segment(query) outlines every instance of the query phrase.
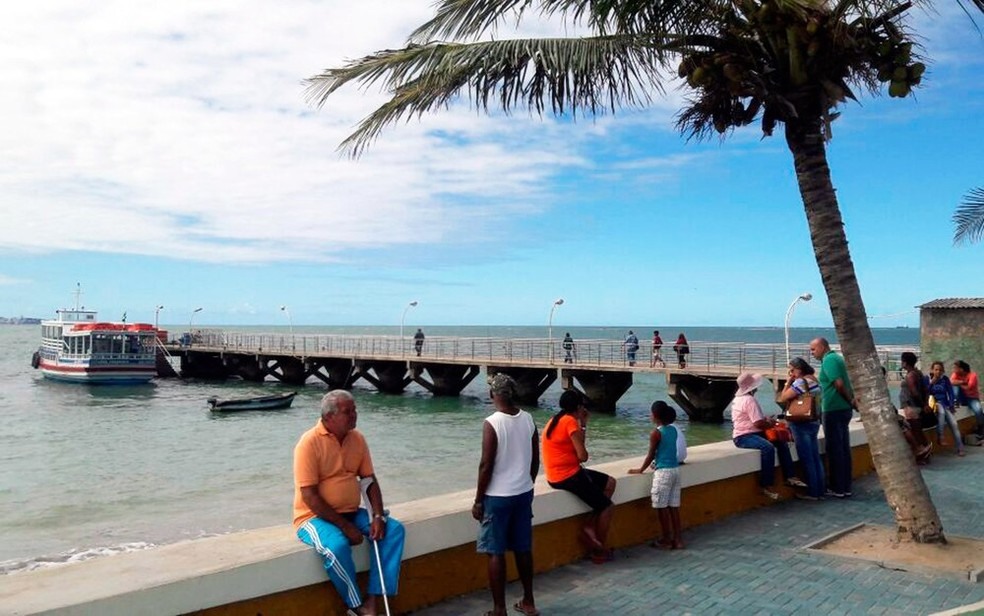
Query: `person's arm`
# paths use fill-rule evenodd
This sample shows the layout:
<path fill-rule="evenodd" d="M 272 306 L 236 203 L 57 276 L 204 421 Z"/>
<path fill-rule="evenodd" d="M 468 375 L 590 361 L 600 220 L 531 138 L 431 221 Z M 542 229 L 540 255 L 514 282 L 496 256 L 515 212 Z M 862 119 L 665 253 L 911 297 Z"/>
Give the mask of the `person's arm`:
<path fill-rule="evenodd" d="M 940 380 L 942 381 L 944 393 L 944 403 L 947 408 L 951 410 L 955 409 L 956 405 L 956 401 L 952 384 L 946 375 L 942 375 Z"/>
<path fill-rule="evenodd" d="M 778 422 L 774 419 L 766 417 L 757 401 L 751 398 L 750 402 L 752 409 L 750 413 L 750 418 L 759 418 L 754 420 L 753 424 L 757 429 L 762 430 L 775 426 Z"/>
<path fill-rule="evenodd" d="M 536 477 L 539 471 L 540 463 L 539 440 L 538 432 L 534 425 L 534 430 L 531 439 L 531 464 L 530 473 L 531 479 L 534 483 L 536 481 Z"/>
<path fill-rule="evenodd" d="M 651 464 L 655 457 L 658 446 L 661 439 L 661 432 L 657 429 L 653 429 L 650 435 L 650 440 L 648 452 L 641 466 L 637 469 L 630 469 L 627 471 L 631 474 L 642 474 Z"/>
<path fill-rule="evenodd" d="M 497 439 L 493 426 L 485 420 L 483 427 L 482 452 L 479 467 L 475 500 L 472 510 L 473 519 L 481 520 L 483 516 L 485 493 L 492 476 L 497 449 Z"/>
<path fill-rule="evenodd" d="M 570 435 L 571 441 L 580 462 L 585 462 L 590 458 L 585 444 L 585 436 L 583 431 L 580 428 L 573 431 Z"/>
<path fill-rule="evenodd" d="M 357 527 L 337 512 L 328 503 L 323 500 L 318 491 L 318 485 L 304 486 L 300 488 L 303 501 L 316 516 L 339 528 L 346 537 L 351 545 L 359 545 L 363 540 L 363 536 Z"/>
<path fill-rule="evenodd" d="M 778 401 L 781 403 L 785 403 L 791 401 L 799 396 L 800 392 L 794 388 L 795 379 L 790 378 L 785 384 Z"/>
<path fill-rule="evenodd" d="M 371 522 L 369 535 L 370 539 L 375 541 L 383 539 L 385 536 L 386 526 L 383 517 L 384 508 L 381 490 L 378 480 L 374 474 L 369 476 L 372 481 L 367 490 L 368 498 L 374 514 Z"/>
<path fill-rule="evenodd" d="M 853 392 L 848 390 L 843 379 L 838 378 L 833 383 L 834 388 L 842 398 L 850 404 L 852 408 L 856 406 L 856 401 Z"/>

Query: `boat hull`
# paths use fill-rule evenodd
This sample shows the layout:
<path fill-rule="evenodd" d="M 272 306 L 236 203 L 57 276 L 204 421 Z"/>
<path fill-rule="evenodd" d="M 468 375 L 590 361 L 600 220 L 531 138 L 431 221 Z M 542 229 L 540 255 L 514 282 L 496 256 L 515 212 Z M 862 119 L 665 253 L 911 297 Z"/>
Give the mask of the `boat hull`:
<path fill-rule="evenodd" d="M 284 409 L 290 407 L 297 392 L 292 393 L 279 395 L 254 398 L 221 400 L 214 398 L 208 399 L 209 409 L 214 412 L 227 412 L 250 411 L 273 410 Z"/>
<path fill-rule="evenodd" d="M 146 383 L 157 376 L 156 365 L 143 363 L 135 364 L 116 364 L 92 365 L 82 362 L 68 364 L 42 359 L 38 366 L 45 378 L 63 382 L 99 384 L 135 384 Z"/>

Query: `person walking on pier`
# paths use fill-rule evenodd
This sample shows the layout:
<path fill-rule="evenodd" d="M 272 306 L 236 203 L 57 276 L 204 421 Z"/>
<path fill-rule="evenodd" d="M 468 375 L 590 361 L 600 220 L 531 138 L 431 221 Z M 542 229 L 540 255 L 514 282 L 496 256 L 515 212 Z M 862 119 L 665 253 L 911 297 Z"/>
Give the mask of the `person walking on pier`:
<path fill-rule="evenodd" d="M 473 517 L 480 522 L 477 545 L 477 552 L 488 554 L 488 576 L 494 607 L 488 614 L 499 616 L 507 616 L 505 597 L 506 573 L 505 551 L 512 551 L 523 590 L 523 597 L 512 607 L 526 616 L 538 616 L 533 591 L 532 523 L 533 484 L 539 469 L 539 436 L 531 415 L 515 406 L 516 384 L 508 375 L 499 372 L 489 380 L 490 394 L 496 411 L 484 420 L 481 454 L 475 500 L 472 510 Z"/>
<path fill-rule="evenodd" d="M 661 366 L 666 366 L 661 356 L 661 350 L 663 343 L 658 330 L 654 330 L 653 334 L 652 345 L 653 346 L 651 362 L 651 368 L 656 367 L 657 363 Z"/>
<path fill-rule="evenodd" d="M 397 594 L 405 531 L 401 523 L 385 515 L 381 490 L 375 475 L 370 453 L 364 437 L 356 428 L 357 418 L 356 404 L 351 394 L 344 390 L 332 390 L 322 398 L 320 419 L 316 425 L 301 436 L 294 450 L 294 528 L 300 540 L 316 549 L 333 584 L 348 607 L 348 615 L 375 615 L 384 584 L 387 594 Z M 368 595 L 364 602 L 356 580 L 356 571 L 350 547 L 362 543 L 364 536 L 377 543 L 379 552 L 371 550 Z M 359 507 L 362 496 L 359 479 L 372 479 L 368 489 L 368 499 L 375 513 L 370 521 L 367 509 Z"/>
<path fill-rule="evenodd" d="M 623 342 L 623 346 L 625 350 L 627 362 L 629 366 L 634 366 L 636 361 L 636 356 L 639 346 L 639 340 L 632 330 L 629 330 L 628 334 Z"/>
<path fill-rule="evenodd" d="M 682 369 L 686 367 L 687 359 L 686 357 L 690 352 L 689 344 L 685 335 L 681 331 L 674 345 L 673 350 L 676 352 L 678 360 L 678 367 Z"/>
<path fill-rule="evenodd" d="M 775 459 L 777 455 L 787 484 L 793 487 L 806 487 L 805 483 L 795 477 L 791 455 L 786 442 L 771 442 L 765 438 L 765 430 L 776 426 L 779 422 L 774 418 L 766 418 L 754 394 L 764 381 L 762 375 L 745 372 L 737 378 L 738 389 L 731 404 L 731 414 L 733 426 L 733 442 L 738 448 L 755 449 L 760 451 L 761 465 L 759 484 L 763 495 L 776 501 L 780 496 L 773 489 L 775 481 Z"/>
<path fill-rule="evenodd" d="M 559 402 L 561 410 L 546 423 L 542 440 L 542 457 L 547 481 L 551 487 L 570 492 L 580 499 L 592 509 L 581 530 L 583 541 L 590 551 L 591 560 L 597 565 L 612 559 L 612 550 L 605 548 L 614 508 L 611 498 L 616 488 L 616 480 L 610 476 L 582 465 L 590 458 L 584 441 L 588 418 L 584 395 L 577 390 L 569 389 L 561 394 Z"/>
<path fill-rule="evenodd" d="M 422 352 L 425 336 L 421 329 L 419 327 L 414 335 L 414 345 L 416 353 L 416 356 L 420 357 Z"/>
<path fill-rule="evenodd" d="M 573 363 L 576 356 L 576 347 L 569 331 L 565 336 L 562 342 L 562 347 L 565 352 L 564 363 Z"/>
<path fill-rule="evenodd" d="M 829 469 L 828 478 L 828 489 L 824 495 L 839 498 L 852 496 L 852 464 L 849 428 L 856 402 L 844 359 L 840 354 L 833 352 L 827 339 L 819 337 L 810 342 L 810 350 L 813 357 L 821 362 L 818 378 L 822 390 L 821 397 L 821 417 L 825 438 L 825 445 Z"/>

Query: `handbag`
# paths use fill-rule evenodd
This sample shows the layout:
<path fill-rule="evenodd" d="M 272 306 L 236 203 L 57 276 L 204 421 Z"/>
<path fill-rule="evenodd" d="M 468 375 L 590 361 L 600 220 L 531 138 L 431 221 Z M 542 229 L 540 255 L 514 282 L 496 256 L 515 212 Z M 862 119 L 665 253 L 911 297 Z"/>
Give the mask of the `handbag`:
<path fill-rule="evenodd" d="M 927 403 L 926 408 L 928 412 L 936 413 L 938 410 L 937 408 L 938 404 L 936 400 L 934 395 L 930 394 L 927 399 Z"/>
<path fill-rule="evenodd" d="M 807 386 L 807 391 L 789 402 L 785 412 L 786 419 L 791 422 L 802 423 L 815 421 L 819 418 L 816 397 L 809 393 L 810 382 L 806 379 L 803 379 Z"/>
<path fill-rule="evenodd" d="M 764 431 L 765 438 L 772 443 L 786 443 L 793 442 L 793 436 L 788 426 L 783 422 L 778 422 L 774 427 L 766 428 Z"/>

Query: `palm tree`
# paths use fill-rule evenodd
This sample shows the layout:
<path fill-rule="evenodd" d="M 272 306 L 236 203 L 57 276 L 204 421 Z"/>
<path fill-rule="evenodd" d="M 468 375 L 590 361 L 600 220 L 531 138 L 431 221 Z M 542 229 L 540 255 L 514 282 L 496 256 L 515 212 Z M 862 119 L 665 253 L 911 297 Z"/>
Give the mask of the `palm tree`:
<path fill-rule="evenodd" d="M 975 188 L 965 195 L 963 201 L 953 216 L 953 221 L 955 226 L 954 243 L 960 243 L 964 241 L 976 242 L 984 238 L 984 188 Z"/>
<path fill-rule="evenodd" d="M 855 389 L 875 465 L 901 536 L 921 542 L 945 542 L 940 518 L 898 426 L 867 319 L 827 161 L 826 148 L 837 105 L 855 97 L 852 87 L 876 94 L 885 83 L 892 97 L 905 97 L 920 83 L 924 68 L 905 22 L 912 2 L 876 0 L 440 0 L 434 17 L 411 34 L 406 48 L 381 51 L 309 79 L 309 96 L 320 107 L 335 90 L 351 82 L 382 85 L 393 97 L 369 115 L 342 145 L 356 157 L 391 123 L 450 105 L 461 94 L 479 110 L 522 108 L 562 116 L 593 115 L 646 104 L 670 82 L 673 72 L 685 79 L 692 95 L 677 119 L 680 130 L 693 139 L 725 134 L 758 120 L 766 136 L 781 125 L 792 157 L 817 261 L 841 345 Z M 533 11 L 573 26 L 589 28 L 592 37 L 482 40 L 506 20 L 519 19 Z M 984 11 L 984 0 L 973 0 L 974 6 Z"/>

